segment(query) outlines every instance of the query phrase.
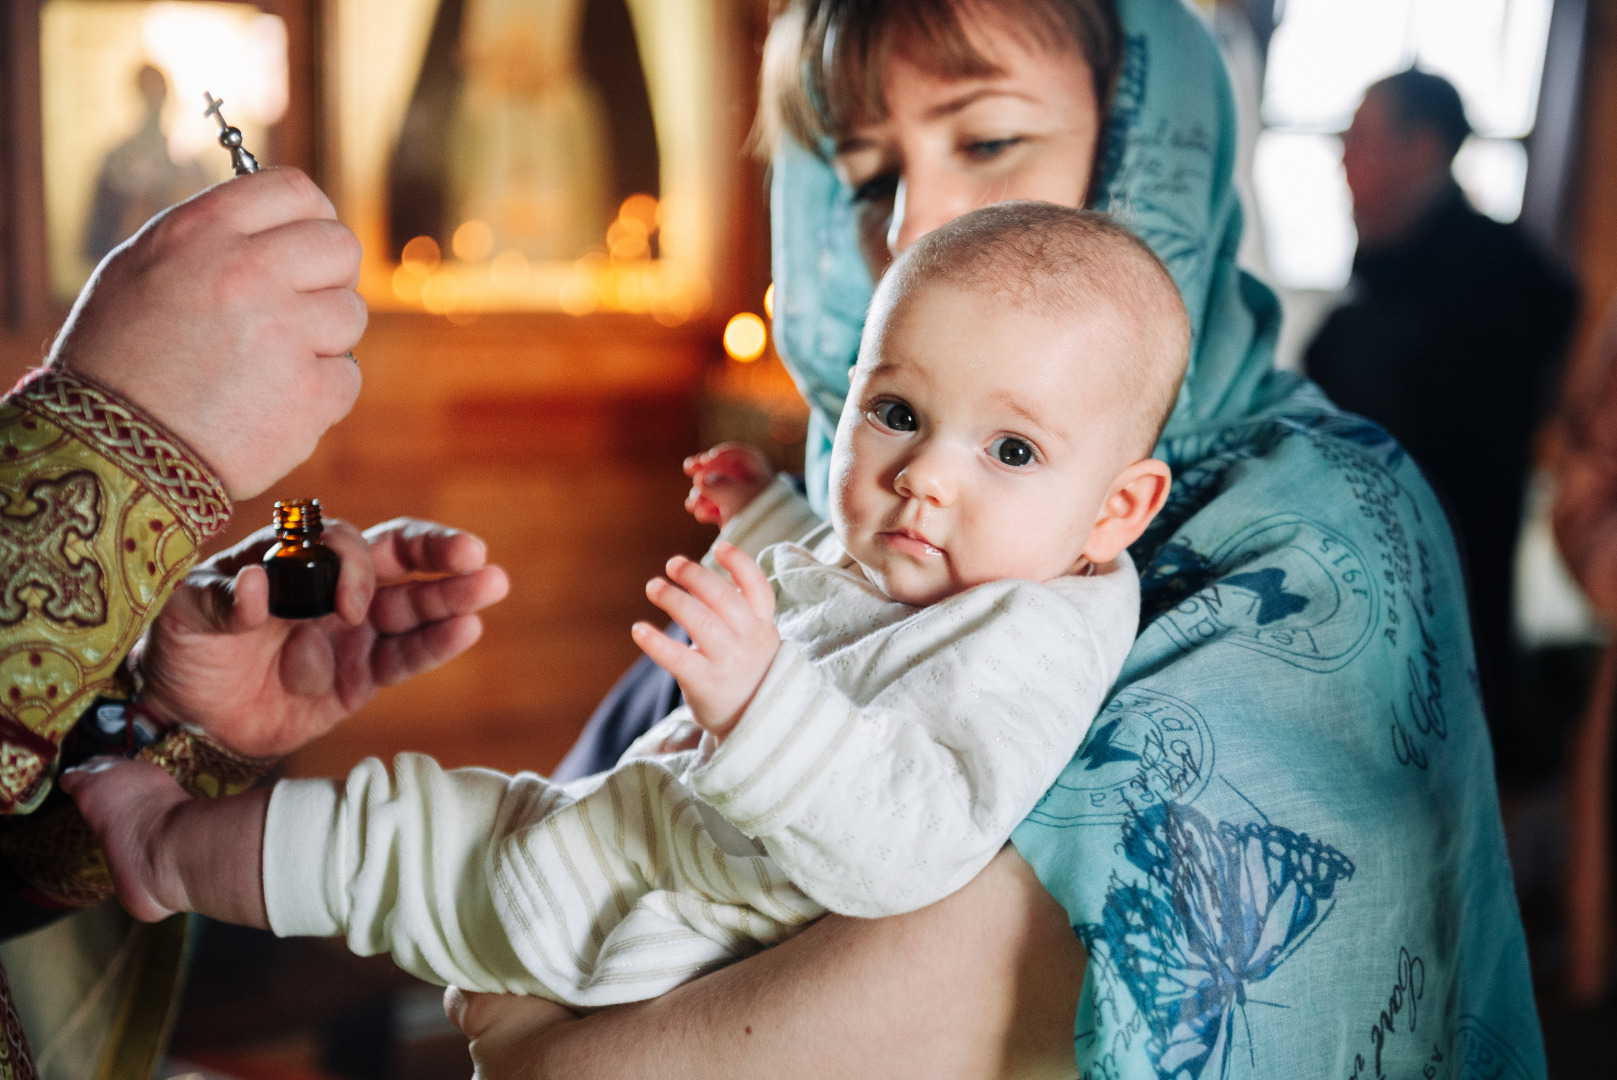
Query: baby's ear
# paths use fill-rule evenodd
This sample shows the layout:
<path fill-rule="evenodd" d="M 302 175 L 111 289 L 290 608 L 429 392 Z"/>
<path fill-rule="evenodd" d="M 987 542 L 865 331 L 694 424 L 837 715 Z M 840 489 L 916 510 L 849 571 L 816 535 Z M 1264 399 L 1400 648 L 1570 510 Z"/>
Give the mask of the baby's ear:
<path fill-rule="evenodd" d="M 1103 502 L 1099 516 L 1082 552 L 1083 556 L 1093 564 L 1102 565 L 1114 559 L 1140 536 L 1164 505 L 1171 485 L 1171 469 L 1158 459 L 1144 459 L 1128 466 L 1115 478 Z"/>

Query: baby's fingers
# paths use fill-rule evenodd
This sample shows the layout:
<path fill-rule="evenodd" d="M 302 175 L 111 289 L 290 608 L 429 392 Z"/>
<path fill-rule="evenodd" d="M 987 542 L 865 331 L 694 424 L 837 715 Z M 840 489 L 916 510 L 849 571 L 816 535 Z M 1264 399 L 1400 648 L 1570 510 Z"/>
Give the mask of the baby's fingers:
<path fill-rule="evenodd" d="M 633 624 L 631 634 L 634 641 L 651 660 L 681 683 L 698 675 L 700 667 L 707 663 L 706 659 L 695 649 L 671 637 L 644 621 Z"/>
<path fill-rule="evenodd" d="M 725 623 L 708 605 L 679 586 L 660 577 L 647 583 L 646 594 L 649 600 L 665 612 L 688 633 L 698 647 L 711 651 L 723 647 L 724 640 L 733 636 Z"/>
<path fill-rule="evenodd" d="M 738 634 L 747 633 L 758 616 L 755 606 L 745 599 L 737 587 L 707 568 L 683 556 L 675 556 L 669 559 L 665 569 L 670 580 L 686 590 L 723 621 L 728 630 Z M 724 544 L 719 547 L 735 550 L 732 545 Z M 772 614 L 772 606 L 769 615 L 761 616 L 768 619 Z M 751 560 L 741 553 L 741 559 Z"/>
<path fill-rule="evenodd" d="M 714 545 L 714 557 L 727 570 L 751 612 L 760 619 L 773 621 L 775 607 L 773 592 L 768 580 L 755 560 L 741 549 L 727 542 L 721 541 Z"/>

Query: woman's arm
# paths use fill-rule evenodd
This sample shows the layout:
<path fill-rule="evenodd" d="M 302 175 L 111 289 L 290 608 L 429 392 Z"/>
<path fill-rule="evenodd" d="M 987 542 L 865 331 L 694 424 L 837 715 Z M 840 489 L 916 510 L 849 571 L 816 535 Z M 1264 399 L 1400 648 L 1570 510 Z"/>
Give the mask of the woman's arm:
<path fill-rule="evenodd" d="M 1060 907 L 1013 848 L 1007 846 L 969 886 L 932 906 L 903 916 L 870 921 L 831 916 L 774 949 L 690 983 L 656 999 L 600 1012 L 579 1021 L 556 1023 L 555 1006 L 476 994 L 457 1000 L 456 1018 L 470 1037 L 480 1080 L 597 1080 L 601 1078 L 658 1076 L 661 1080 L 747 1078 L 967 1078 L 1076 1076 L 1072 1033 L 1086 959 Z"/>

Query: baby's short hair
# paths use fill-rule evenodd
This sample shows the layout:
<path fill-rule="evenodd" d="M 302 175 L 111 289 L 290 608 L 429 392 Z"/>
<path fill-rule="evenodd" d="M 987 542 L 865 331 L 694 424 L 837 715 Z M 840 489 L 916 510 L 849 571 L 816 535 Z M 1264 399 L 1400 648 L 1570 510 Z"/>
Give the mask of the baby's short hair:
<path fill-rule="evenodd" d="M 1111 317 L 1131 335 L 1125 362 L 1116 374 L 1126 400 L 1142 405 L 1141 421 L 1130 429 L 1140 431 L 1146 454 L 1150 452 L 1174 407 L 1188 364 L 1191 337 L 1188 316 L 1172 276 L 1150 248 L 1128 230 L 1101 213 L 1020 199 L 968 212 L 926 235 L 904 253 L 883 278 L 871 311 L 897 306 L 912 290 L 932 282 L 946 282 L 1000 296 L 1013 305 L 1041 314 Z"/>

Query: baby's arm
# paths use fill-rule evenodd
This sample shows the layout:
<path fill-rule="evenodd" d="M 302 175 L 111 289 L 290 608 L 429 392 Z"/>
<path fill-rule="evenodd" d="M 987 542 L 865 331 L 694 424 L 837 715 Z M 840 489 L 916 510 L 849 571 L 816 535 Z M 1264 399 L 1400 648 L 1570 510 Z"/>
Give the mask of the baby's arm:
<path fill-rule="evenodd" d="M 846 691 L 789 644 L 783 647 L 751 704 L 722 745 L 692 777 L 693 790 L 747 835 L 761 840 L 782 869 L 812 898 L 837 913 L 875 918 L 920 908 L 963 886 L 990 860 L 1067 764 L 1121 667 L 1137 616 L 1133 574 L 1114 573 L 1087 580 L 1103 610 L 1084 612 L 1046 587 L 1011 581 L 986 584 L 903 621 L 873 650 L 846 655 Z"/>
<path fill-rule="evenodd" d="M 180 911 L 193 911 L 221 921 L 268 929 L 262 878 L 263 837 L 270 790 L 260 789 L 235 796 L 213 799 L 194 799 L 164 770 L 152 764 L 120 759 L 98 759 L 61 775 L 60 786 L 75 799 L 83 816 L 101 842 L 121 904 L 136 918 L 152 923 Z"/>
<path fill-rule="evenodd" d="M 501 818 L 508 793 L 525 781 L 483 769 L 445 770 L 418 754 L 398 757 L 391 772 L 373 758 L 360 763 L 345 781 L 293 780 L 231 798 L 194 800 L 154 765 L 121 761 L 65 772 L 62 782 L 103 845 L 120 901 L 141 920 L 155 921 L 177 911 L 193 911 L 224 921 L 270 929 L 282 936 L 342 936 L 359 956 L 389 951 L 399 966 L 422 979 L 481 991 L 543 993 L 546 985 L 524 967 L 511 944 L 511 928 L 493 902 L 490 875 L 499 835 L 523 833 L 529 818 Z M 531 777 L 518 806 L 542 815 L 550 789 Z"/>
<path fill-rule="evenodd" d="M 721 740 L 729 734 L 754 696 L 774 660 L 781 640 L 773 622 L 775 596 L 756 561 L 733 545 L 719 541 L 712 551 L 716 560 L 730 575 L 735 584 L 681 555 L 667 561 L 667 578 L 656 578 L 647 585 L 647 596 L 685 629 L 694 644 L 687 647 L 642 621 L 632 627 L 633 639 L 652 660 L 676 678 L 699 726 Z"/>
<path fill-rule="evenodd" d="M 683 470 L 692 480 L 692 487 L 685 501 L 685 508 L 703 524 L 726 525 L 769 485 L 774 473 L 764 455 L 753 446 L 728 441 L 684 460 Z"/>

